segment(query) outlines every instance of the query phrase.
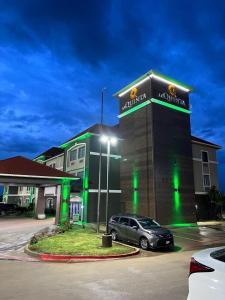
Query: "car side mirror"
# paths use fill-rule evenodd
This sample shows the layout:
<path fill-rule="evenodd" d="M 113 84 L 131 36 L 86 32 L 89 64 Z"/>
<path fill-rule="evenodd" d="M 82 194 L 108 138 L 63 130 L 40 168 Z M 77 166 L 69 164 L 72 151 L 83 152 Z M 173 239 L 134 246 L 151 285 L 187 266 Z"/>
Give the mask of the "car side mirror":
<path fill-rule="evenodd" d="M 138 226 L 132 226 L 133 229 L 138 230 Z"/>

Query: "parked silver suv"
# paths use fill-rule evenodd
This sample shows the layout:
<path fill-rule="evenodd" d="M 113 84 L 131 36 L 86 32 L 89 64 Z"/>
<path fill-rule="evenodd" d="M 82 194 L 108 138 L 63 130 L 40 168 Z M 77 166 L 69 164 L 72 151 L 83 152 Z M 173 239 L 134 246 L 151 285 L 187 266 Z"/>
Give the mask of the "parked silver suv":
<path fill-rule="evenodd" d="M 122 215 L 115 215 L 110 218 L 108 226 L 109 232 L 112 236 L 112 240 L 121 240 L 137 244 L 143 249 L 146 250 L 149 248 L 154 249 L 164 247 L 172 249 L 174 246 L 174 241 L 172 233 L 167 229 L 162 227 L 154 220 L 150 218 L 142 216 L 127 214 Z"/>

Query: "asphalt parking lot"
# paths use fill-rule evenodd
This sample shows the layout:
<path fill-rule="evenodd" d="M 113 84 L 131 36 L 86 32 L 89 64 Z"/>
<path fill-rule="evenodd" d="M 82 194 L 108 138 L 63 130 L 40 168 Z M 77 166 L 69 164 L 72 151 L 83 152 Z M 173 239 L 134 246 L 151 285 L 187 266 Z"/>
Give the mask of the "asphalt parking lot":
<path fill-rule="evenodd" d="M 23 252 L 24 245 L 33 233 L 53 223 L 53 220 L 38 221 L 31 219 L 13 218 L 11 219 L 0 219 L 0 260 L 0 283 L 0 298 L 3 300 L 39 300 L 40 298 L 50 300 L 59 300 L 68 298 L 105 300 L 110 299 L 121 300 L 125 298 L 131 300 L 144 298 L 149 299 L 172 300 L 183 300 L 187 299 L 188 289 L 188 275 L 190 258 L 195 251 L 209 247 L 220 246 L 225 244 L 225 225 L 215 225 L 195 227 L 181 227 L 172 229 L 175 239 L 175 251 L 171 252 L 159 250 L 157 251 L 141 251 L 140 255 L 136 257 L 116 260 L 80 263 L 73 264 L 63 263 L 46 263 L 29 260 Z M 13 261 L 5 260 L 6 257 L 13 257 L 21 257 L 20 261 Z"/>
<path fill-rule="evenodd" d="M 29 240 L 34 233 L 39 231 L 54 223 L 54 219 L 36 220 L 31 218 L 15 217 L 4 217 L 0 219 L 0 257 L 3 255 L 22 255 L 25 257 L 23 253 L 23 247 Z M 174 234 L 175 244 L 175 248 L 174 252 L 190 251 L 194 250 L 203 249 L 209 247 L 219 246 L 225 244 L 225 224 L 216 225 L 212 224 L 206 226 L 182 227 L 170 228 Z M 148 257 L 163 255 L 169 252 L 165 250 L 147 251 L 141 250 L 141 256 L 150 256 Z"/>
<path fill-rule="evenodd" d="M 184 227 L 168 228 L 173 232 L 175 244 L 175 248 L 173 252 L 178 252 L 198 250 L 205 249 L 205 248 L 221 246 L 225 245 L 225 224 L 219 224 L 215 225 L 207 225 L 188 227 Z M 171 252 L 166 249 L 160 249 L 153 251 L 147 251 L 141 250 L 141 256 L 151 257 L 154 256 L 164 255 Z"/>

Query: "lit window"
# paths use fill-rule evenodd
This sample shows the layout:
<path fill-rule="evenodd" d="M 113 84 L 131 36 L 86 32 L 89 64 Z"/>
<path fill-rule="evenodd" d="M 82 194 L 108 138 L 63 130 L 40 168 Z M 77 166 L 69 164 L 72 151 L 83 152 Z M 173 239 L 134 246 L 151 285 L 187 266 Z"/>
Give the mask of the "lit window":
<path fill-rule="evenodd" d="M 84 157 L 85 155 L 85 147 L 82 147 L 78 149 L 78 159 L 80 159 Z"/>
<path fill-rule="evenodd" d="M 77 159 L 77 149 L 73 150 L 70 151 L 69 160 L 72 161 L 73 161 Z"/>

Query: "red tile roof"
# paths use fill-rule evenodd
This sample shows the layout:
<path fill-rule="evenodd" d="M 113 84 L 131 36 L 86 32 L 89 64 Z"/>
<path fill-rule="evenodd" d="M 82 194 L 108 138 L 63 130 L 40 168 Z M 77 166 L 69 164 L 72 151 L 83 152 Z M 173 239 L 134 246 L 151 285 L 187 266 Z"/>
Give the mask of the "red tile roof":
<path fill-rule="evenodd" d="M 20 156 L 16 156 L 16 157 L 9 158 L 4 160 L 0 160 L 0 177 L 3 173 L 5 175 L 9 174 L 12 175 L 38 177 L 36 178 L 44 177 L 56 179 L 57 178 L 75 178 L 73 179 L 79 178 L 70 174 L 50 167 L 33 161 L 24 157 Z"/>

